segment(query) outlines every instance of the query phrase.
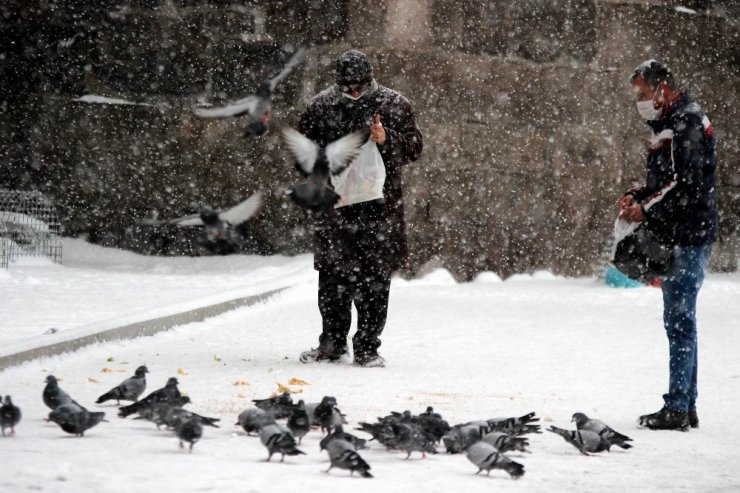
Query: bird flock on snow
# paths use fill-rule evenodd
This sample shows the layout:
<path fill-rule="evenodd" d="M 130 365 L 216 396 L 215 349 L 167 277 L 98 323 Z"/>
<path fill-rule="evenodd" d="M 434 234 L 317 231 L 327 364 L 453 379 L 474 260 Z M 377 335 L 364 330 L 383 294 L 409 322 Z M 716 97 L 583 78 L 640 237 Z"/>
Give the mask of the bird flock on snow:
<path fill-rule="evenodd" d="M 540 418 L 533 412 L 517 417 L 492 418 L 451 425 L 430 406 L 417 416 L 408 410 L 401 412 L 391 412 L 373 422 L 358 422 L 354 430 L 368 435 L 364 437 L 349 433 L 347 416 L 340 411 L 336 397 L 326 395 L 318 402 L 294 401 L 289 391 L 266 398 L 252 400 L 254 405 L 238 415 L 235 425 L 243 429 L 247 436 L 257 435 L 267 452 L 266 462 L 279 453 L 281 463 L 288 456 L 298 456 L 307 454 L 301 448 L 302 439 L 311 432 L 322 434 L 320 449 L 328 454 L 329 462 L 327 473 L 334 468 L 343 469 L 367 478 L 373 477 L 370 465 L 362 454 L 375 443 L 389 451 L 402 452 L 407 460 L 415 453 L 425 458 L 442 450 L 448 454 L 464 454 L 477 469 L 476 474 L 500 469 L 516 480 L 525 474 L 524 465 L 512 459 L 512 453 L 518 460 L 531 452 L 528 435 L 541 433 Z M 139 366 L 133 375 L 99 397 L 95 404 L 117 401 L 119 417 L 150 421 L 159 429 L 172 430 L 179 441 L 179 446 L 192 452 L 195 445 L 203 436 L 204 427 L 219 428 L 220 418 L 206 417 L 185 409 L 192 399 L 179 391 L 177 378 L 170 377 L 164 386 L 141 398 L 146 389 L 147 366 Z M 51 410 L 45 420 L 55 423 L 65 432 L 80 437 L 105 420 L 105 412 L 88 410 L 60 387 L 58 379 L 48 374 L 42 394 L 43 403 Z M 632 439 L 616 431 L 601 421 L 577 412 L 571 417 L 576 429 L 570 430 L 551 426 L 546 430 L 560 436 L 583 455 L 599 454 L 615 446 L 625 449 L 631 448 Z M 0 409 L 0 424 L 3 436 L 13 436 L 22 416 L 20 409 L 7 394 Z M 121 401 L 132 402 L 121 407 Z"/>

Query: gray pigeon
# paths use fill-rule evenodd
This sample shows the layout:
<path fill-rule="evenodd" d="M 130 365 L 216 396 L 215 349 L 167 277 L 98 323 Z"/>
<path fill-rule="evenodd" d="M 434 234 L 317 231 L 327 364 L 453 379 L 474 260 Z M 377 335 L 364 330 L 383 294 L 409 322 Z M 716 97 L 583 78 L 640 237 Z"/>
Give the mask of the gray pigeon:
<path fill-rule="evenodd" d="M 266 399 L 256 399 L 252 400 L 256 407 L 265 411 L 272 413 L 275 419 L 283 419 L 291 416 L 294 405 L 290 393 L 286 392 Z"/>
<path fill-rule="evenodd" d="M 527 449 L 529 445 L 528 439 L 520 437 L 516 437 L 500 432 L 493 432 L 486 434 L 482 437 L 482 441 L 490 444 L 496 447 L 501 452 L 516 451 L 530 453 Z"/>
<path fill-rule="evenodd" d="M 145 419 L 154 423 L 159 430 L 161 426 L 168 426 L 168 414 L 172 408 L 179 408 L 191 402 L 190 396 L 181 396 L 170 402 L 166 402 L 151 403 L 150 405 L 143 407 L 139 410 L 139 415 L 135 420 Z"/>
<path fill-rule="evenodd" d="M 273 92 L 279 83 L 298 65 L 302 62 L 305 56 L 304 48 L 299 48 L 279 74 L 273 78 L 261 84 L 255 93 L 226 106 L 218 108 L 196 109 L 195 114 L 200 117 L 207 118 L 222 118 L 247 116 L 244 135 L 246 137 L 262 135 L 267 129 L 266 125 L 271 117 L 271 105 Z"/>
<path fill-rule="evenodd" d="M 329 434 L 320 441 L 319 445 L 321 450 L 326 449 L 329 443 L 334 440 L 339 439 L 349 442 L 357 450 L 367 448 L 365 439 L 363 439 L 344 431 L 342 425 L 338 425 L 331 434 Z"/>
<path fill-rule="evenodd" d="M 596 453 L 605 451 L 609 451 L 611 444 L 608 440 L 598 434 L 591 431 L 583 430 L 567 430 L 558 428 L 554 426 L 550 426 L 547 430 L 562 436 L 566 441 L 578 449 L 583 455 L 591 455 L 588 453 Z"/>
<path fill-rule="evenodd" d="M 259 433 L 264 426 L 275 423 L 274 415 L 259 408 L 251 408 L 242 412 L 238 417 L 238 419 L 235 425 L 241 426 L 249 436 L 253 432 Z"/>
<path fill-rule="evenodd" d="M 336 398 L 329 396 L 325 396 L 319 405 L 315 409 L 313 415 L 315 420 L 320 426 L 322 431 L 329 433 L 335 428 L 346 423 L 344 416 L 337 407 L 337 403 Z"/>
<path fill-rule="evenodd" d="M 296 448 L 296 443 L 295 439 L 288 430 L 277 424 L 272 424 L 264 426 L 260 432 L 260 438 L 262 443 L 267 447 L 269 455 L 266 461 L 269 462 L 273 454 L 278 453 L 282 454 L 281 461 L 283 463 L 285 455 L 297 455 L 301 454 L 305 455 L 305 453 Z"/>
<path fill-rule="evenodd" d="M 155 390 L 144 398 L 130 405 L 121 407 L 119 410 L 118 416 L 123 418 L 134 413 L 138 413 L 142 410 L 154 403 L 171 403 L 182 396 L 178 388 L 178 381 L 174 376 L 168 379 L 165 387 Z"/>
<path fill-rule="evenodd" d="M 422 453 L 422 458 L 426 458 L 426 453 L 436 454 L 436 439 L 433 435 L 414 423 L 392 423 L 391 426 L 398 440 L 396 446 L 399 450 L 407 452 L 406 459 L 410 458 L 411 453 L 416 451 Z"/>
<path fill-rule="evenodd" d="M 19 422 L 21 418 L 21 411 L 19 407 L 15 406 L 12 402 L 11 396 L 5 395 L 4 403 L 0 408 L 0 427 L 2 430 L 2 435 L 5 436 L 5 429 L 10 427 L 11 435 L 15 435 L 15 427 Z"/>
<path fill-rule="evenodd" d="M 84 432 L 95 426 L 104 420 L 105 412 L 90 412 L 85 408 L 74 403 L 60 405 L 50 412 L 48 420 L 57 423 L 63 431 L 78 436 L 84 436 Z"/>
<path fill-rule="evenodd" d="M 99 397 L 96 403 L 100 404 L 109 400 L 115 399 L 120 406 L 120 400 L 134 401 L 135 403 L 144 391 L 146 386 L 145 374 L 149 372 L 146 366 L 141 366 L 136 369 L 135 373 L 132 377 L 128 378 L 112 389 Z"/>
<path fill-rule="evenodd" d="M 540 418 L 536 416 L 535 411 L 519 417 L 497 418 L 488 419 L 489 432 L 503 432 L 513 436 L 518 436 L 530 433 L 541 433 L 539 422 Z"/>
<path fill-rule="evenodd" d="M 501 453 L 492 445 L 486 442 L 480 441 L 468 447 L 466 451 L 467 458 L 478 468 L 477 474 L 485 470 L 489 476 L 491 469 L 503 469 L 514 479 L 520 478 L 524 473 L 524 466 L 506 457 Z"/>
<path fill-rule="evenodd" d="M 331 175 L 339 175 L 351 164 L 368 138 L 368 133 L 362 130 L 351 133 L 332 142 L 325 146 L 321 146 L 292 128 L 286 127 L 283 131 L 283 139 L 294 158 L 298 168 L 307 178 L 306 182 L 288 188 L 285 193 L 298 205 L 307 209 L 315 211 L 331 210 L 341 197 L 329 185 Z"/>
<path fill-rule="evenodd" d="M 447 453 L 454 454 L 463 452 L 469 446 L 481 440 L 488 430 L 488 424 L 484 421 L 476 421 L 461 425 L 456 425 L 451 429 L 442 437 L 442 441 L 446 449 Z"/>
<path fill-rule="evenodd" d="M 617 432 L 613 429 L 601 421 L 596 419 L 590 419 L 583 413 L 578 412 L 573 414 L 572 421 L 574 421 L 578 430 L 584 430 L 594 432 L 608 440 L 611 444 L 616 445 L 624 449 L 632 448 L 632 445 L 626 442 L 634 441 L 629 437 Z"/>
<path fill-rule="evenodd" d="M 74 400 L 63 390 L 58 386 L 58 382 L 55 376 L 49 374 L 46 378 L 46 385 L 43 391 L 42 395 L 44 403 L 52 410 L 63 404 L 68 404 L 72 403 L 76 404 Z"/>
<path fill-rule="evenodd" d="M 300 444 L 303 437 L 307 434 L 310 429 L 310 419 L 305 409 L 304 401 L 301 399 L 293 410 L 291 415 L 288 419 L 287 426 L 291 433 L 298 439 L 298 443 Z"/>
<path fill-rule="evenodd" d="M 183 442 L 189 442 L 189 453 L 192 453 L 192 450 L 195 443 L 200 440 L 203 434 L 203 429 L 201 421 L 198 417 L 194 416 L 189 419 L 184 420 L 178 423 L 178 425 L 175 429 L 180 442 L 180 448 L 184 448 Z"/>
<path fill-rule="evenodd" d="M 338 438 L 328 442 L 326 449 L 330 458 L 330 465 L 326 472 L 328 473 L 334 467 L 350 470 L 351 476 L 355 472 L 359 472 L 361 476 L 369 478 L 373 477 L 369 471 L 371 467 L 367 463 L 357 452 L 351 442 Z"/>

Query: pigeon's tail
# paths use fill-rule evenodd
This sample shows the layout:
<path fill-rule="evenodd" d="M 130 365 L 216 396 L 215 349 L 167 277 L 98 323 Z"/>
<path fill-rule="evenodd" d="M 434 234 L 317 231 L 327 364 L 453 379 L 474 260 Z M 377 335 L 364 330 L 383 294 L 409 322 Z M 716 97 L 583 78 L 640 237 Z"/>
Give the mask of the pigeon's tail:
<path fill-rule="evenodd" d="M 220 418 L 200 417 L 202 425 L 209 426 L 216 428 L 220 428 L 216 423 L 220 421 Z"/>
<path fill-rule="evenodd" d="M 135 413 L 139 411 L 141 401 L 119 408 L 118 417 L 125 418 L 130 415 Z"/>
<path fill-rule="evenodd" d="M 96 404 L 100 404 L 106 402 L 106 401 L 115 399 L 119 400 L 123 398 L 119 389 L 117 387 L 102 395 L 97 399 Z"/>
<path fill-rule="evenodd" d="M 503 468 L 513 479 L 517 479 L 523 476 L 525 472 L 523 465 L 514 461 L 510 461 L 504 465 Z"/>
<path fill-rule="evenodd" d="M 360 472 L 361 476 L 367 478 L 371 478 L 375 477 L 368 471 L 366 470 Z"/>
<path fill-rule="evenodd" d="M 616 445 L 621 448 L 627 450 L 625 449 L 629 449 L 633 447 L 631 444 L 622 442 L 614 442 L 613 445 Z"/>
<path fill-rule="evenodd" d="M 629 437 L 618 432 L 614 432 L 604 437 L 612 444 L 618 446 L 624 449 L 632 448 L 632 445 L 626 442 L 634 441 Z"/>
<path fill-rule="evenodd" d="M 328 186 L 317 184 L 309 181 L 289 188 L 284 192 L 289 196 L 294 203 L 304 208 L 315 211 L 326 211 L 332 209 L 341 197 Z"/>
<path fill-rule="evenodd" d="M 571 432 L 567 430 L 556 427 L 551 425 L 547 430 L 548 431 L 555 433 L 567 440 L 571 440 Z"/>

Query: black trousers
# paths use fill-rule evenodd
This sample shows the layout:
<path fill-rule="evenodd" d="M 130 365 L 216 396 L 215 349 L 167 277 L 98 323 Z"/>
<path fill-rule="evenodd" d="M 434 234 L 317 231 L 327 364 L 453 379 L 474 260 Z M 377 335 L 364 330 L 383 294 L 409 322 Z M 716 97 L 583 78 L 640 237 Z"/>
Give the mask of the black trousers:
<path fill-rule="evenodd" d="M 389 273 L 379 272 L 360 273 L 323 270 L 319 272 L 318 304 L 323 320 L 322 333 L 319 339 L 319 348 L 324 352 L 331 354 L 341 354 L 347 350 L 347 337 L 351 328 L 352 314 L 351 310 L 353 301 L 358 314 L 358 329 L 352 339 L 353 351 L 356 359 L 376 355 L 381 342 L 379 338 L 383 331 L 386 321 L 391 277 Z"/>

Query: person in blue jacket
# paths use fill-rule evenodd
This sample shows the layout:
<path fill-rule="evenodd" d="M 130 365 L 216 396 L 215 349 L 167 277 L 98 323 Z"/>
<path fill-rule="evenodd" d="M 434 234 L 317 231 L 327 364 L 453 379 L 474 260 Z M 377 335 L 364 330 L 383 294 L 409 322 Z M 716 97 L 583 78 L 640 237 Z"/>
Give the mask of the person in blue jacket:
<path fill-rule="evenodd" d="M 697 349 L 696 302 L 714 242 L 718 235 L 716 141 L 713 127 L 701 106 L 684 91 L 679 89 L 669 68 L 654 59 L 643 63 L 634 70 L 629 79 L 636 95 L 638 111 L 653 131 L 647 158 L 646 185 L 628 191 L 619 202 L 622 218 L 636 222 L 646 221 L 645 225 L 671 253 L 667 270 L 661 284 L 664 306 L 664 324 L 669 343 L 669 390 L 663 397 L 664 405 L 660 411 L 639 417 L 640 425 L 650 429 L 686 430 L 699 424 L 696 408 L 697 393 Z"/>

